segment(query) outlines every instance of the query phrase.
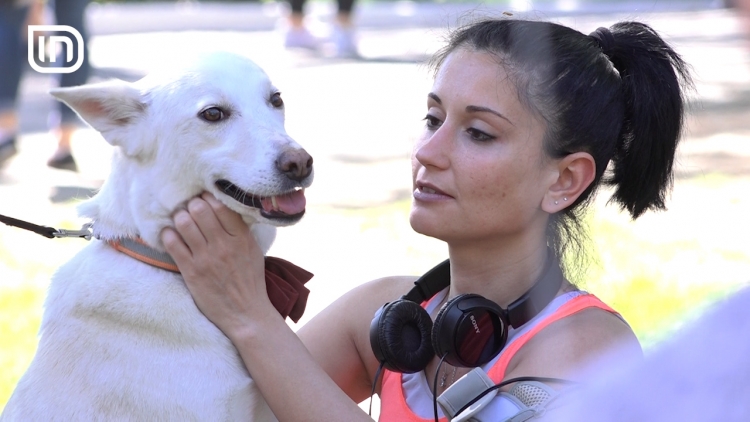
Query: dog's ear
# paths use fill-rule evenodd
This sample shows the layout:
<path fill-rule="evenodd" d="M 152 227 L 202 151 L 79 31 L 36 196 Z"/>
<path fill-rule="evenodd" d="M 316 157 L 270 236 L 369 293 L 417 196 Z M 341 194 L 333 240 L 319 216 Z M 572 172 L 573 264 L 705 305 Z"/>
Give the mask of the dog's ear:
<path fill-rule="evenodd" d="M 127 134 L 129 126 L 143 115 L 146 109 L 146 105 L 143 101 L 140 90 L 128 82 L 117 80 L 72 87 L 50 89 L 52 95 L 69 106 L 85 121 L 95 129 L 101 133 L 110 144 L 124 148 L 126 153 L 135 153 L 127 146 Z"/>

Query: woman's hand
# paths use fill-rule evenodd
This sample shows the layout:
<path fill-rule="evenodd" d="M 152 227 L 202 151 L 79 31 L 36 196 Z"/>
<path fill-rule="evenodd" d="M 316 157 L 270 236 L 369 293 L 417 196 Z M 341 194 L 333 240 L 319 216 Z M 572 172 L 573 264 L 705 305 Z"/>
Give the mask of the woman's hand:
<path fill-rule="evenodd" d="M 187 209 L 176 212 L 173 217 L 175 228 L 165 228 L 160 237 L 168 252 L 176 262 L 199 309 L 229 337 L 277 418 L 281 421 L 373 422 L 330 377 L 283 319 L 270 301 L 266 290 L 264 257 L 249 229 L 240 216 L 224 206 L 209 193 L 188 201 Z M 322 342 L 312 347 L 337 374 L 357 389 L 357 397 L 364 397 L 369 387 L 361 382 L 366 373 L 347 324 L 351 323 L 348 310 L 359 308 L 356 300 L 349 307 L 340 307 L 346 314 L 328 313 L 329 317 L 320 319 L 324 326 L 309 330 L 310 338 Z M 368 321 L 374 310 L 365 307 Z M 346 362 L 347 371 L 341 369 L 342 362 Z"/>
<path fill-rule="evenodd" d="M 196 304 L 203 314 L 232 339 L 264 317 L 278 314 L 270 303 L 266 290 L 264 257 L 247 225 L 238 214 L 227 208 L 208 192 L 187 202 L 187 209 L 176 212 L 173 217 L 175 228 L 165 228 L 160 236 L 167 251 L 174 259 Z"/>

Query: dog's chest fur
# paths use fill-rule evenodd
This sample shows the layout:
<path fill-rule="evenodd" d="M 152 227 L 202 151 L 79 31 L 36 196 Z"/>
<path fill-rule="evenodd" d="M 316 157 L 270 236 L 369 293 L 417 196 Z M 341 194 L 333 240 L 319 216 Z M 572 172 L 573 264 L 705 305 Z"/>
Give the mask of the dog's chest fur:
<path fill-rule="evenodd" d="M 264 72 L 245 57 L 218 55 L 165 85 L 158 78 L 139 85 L 120 82 L 70 88 L 57 93 L 116 148 L 111 175 L 98 194 L 80 207 L 83 215 L 93 220 L 95 234 L 105 240 L 95 240 L 57 271 L 52 280 L 45 306 L 37 353 L 0 416 L 0 421 L 99 420 L 123 420 L 276 421 L 229 339 L 198 310 L 180 275 L 152 267 L 114 250 L 104 241 L 138 236 L 151 246 L 163 251 L 159 238 L 162 228 L 172 225 L 171 215 L 193 197 L 206 190 L 245 219 L 264 252 L 272 243 L 276 226 L 294 224 L 304 213 L 303 189 L 312 183 L 312 158 L 284 131 L 284 120 L 275 89 Z M 230 180 L 234 190 L 269 198 L 282 198 L 282 207 L 270 209 L 267 200 L 258 206 L 241 202 L 243 195 L 229 195 L 215 183 L 220 180 Z M 227 120 L 216 123 L 200 119 L 203 110 L 224 107 Z M 273 219 L 287 211 L 295 214 L 286 219 Z"/>
<path fill-rule="evenodd" d="M 38 353 L 7 406 L 3 419 L 14 420 L 14 414 L 23 415 L 19 420 L 46 420 L 50 417 L 66 420 L 108 420 L 115 419 L 142 420 L 275 420 L 258 393 L 231 342 L 199 312 L 179 275 L 148 266 L 118 252 L 103 242 L 95 241 L 58 270 L 52 281 L 46 304 Z M 34 396 L 32 401 L 19 399 Z"/>

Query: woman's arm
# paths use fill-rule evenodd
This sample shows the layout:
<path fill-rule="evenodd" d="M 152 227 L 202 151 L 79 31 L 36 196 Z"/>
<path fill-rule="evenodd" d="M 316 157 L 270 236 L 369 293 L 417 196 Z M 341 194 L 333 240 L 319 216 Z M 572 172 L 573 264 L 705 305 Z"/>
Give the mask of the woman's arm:
<path fill-rule="evenodd" d="M 238 350 L 247 368 L 279 421 L 344 421 L 371 420 L 355 403 L 369 395 L 370 380 L 377 364 L 369 348 L 369 322 L 376 309 L 387 301 L 398 297 L 409 289 L 410 279 L 384 279 L 358 287 L 321 312 L 300 330 L 301 341 L 283 320 L 271 303 L 266 293 L 263 256 L 241 217 L 225 207 L 208 193 L 188 202 L 187 210 L 177 212 L 174 217 L 176 230 L 166 229 L 161 236 L 165 246 L 175 260 L 199 309 L 228 336 Z"/>
<path fill-rule="evenodd" d="M 360 402 L 371 396 L 372 382 L 379 364 L 372 351 L 369 336 L 370 324 L 376 311 L 386 303 L 398 299 L 412 288 L 415 277 L 389 277 L 369 282 L 352 289 L 314 317 L 298 331 L 298 335 L 319 364 L 325 371 L 352 400 Z M 375 390 L 379 394 L 381 377 Z"/>
<path fill-rule="evenodd" d="M 269 318 L 256 321 L 230 337 L 239 351 L 247 367 L 277 418 L 282 421 L 373 421 L 358 406 L 356 402 L 345 394 L 319 365 L 300 340 L 272 307 L 268 313 Z M 328 354 L 343 356 L 347 354 L 345 350 L 330 350 Z"/>

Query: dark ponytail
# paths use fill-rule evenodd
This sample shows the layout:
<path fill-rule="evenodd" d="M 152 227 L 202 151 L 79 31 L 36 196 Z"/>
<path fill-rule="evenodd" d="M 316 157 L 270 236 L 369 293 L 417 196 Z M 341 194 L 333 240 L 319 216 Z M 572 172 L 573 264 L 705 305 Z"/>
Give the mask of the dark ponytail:
<path fill-rule="evenodd" d="M 589 152 L 596 163 L 595 180 L 569 207 L 550 217 L 547 229 L 547 241 L 562 259 L 563 253 L 579 260 L 584 255 L 585 231 L 581 219 L 597 188 L 603 183 L 614 187 L 614 193 L 610 200 L 628 211 L 634 219 L 649 209 L 664 209 L 666 195 L 672 183 L 675 151 L 684 125 L 685 90 L 692 86 L 687 66 L 677 53 L 651 28 L 640 22 L 621 22 L 609 28 L 601 28 L 588 35 L 555 23 L 509 19 L 487 19 L 470 24 L 453 31 L 447 45 L 432 58 L 431 65 L 436 73 L 451 51 L 462 48 L 493 54 L 515 82 L 520 101 L 548 124 L 543 141 L 546 154 L 554 158 L 560 158 L 575 152 Z"/>
<path fill-rule="evenodd" d="M 678 54 L 663 41 L 649 26 L 636 22 L 621 22 L 612 26 L 611 31 L 615 43 L 610 59 L 620 74 L 625 105 L 624 127 L 612 160 L 614 165 L 611 176 L 606 179 L 607 184 L 615 186 L 615 191 L 611 199 L 629 211 L 635 219 L 648 209 L 665 209 L 665 194 L 671 188 L 673 177 L 673 163 L 678 141 L 683 129 L 685 100 L 682 87 L 690 84 L 688 67 Z"/>

